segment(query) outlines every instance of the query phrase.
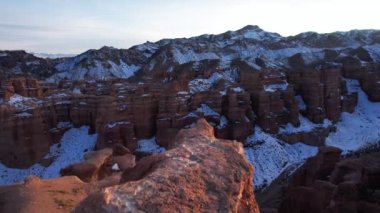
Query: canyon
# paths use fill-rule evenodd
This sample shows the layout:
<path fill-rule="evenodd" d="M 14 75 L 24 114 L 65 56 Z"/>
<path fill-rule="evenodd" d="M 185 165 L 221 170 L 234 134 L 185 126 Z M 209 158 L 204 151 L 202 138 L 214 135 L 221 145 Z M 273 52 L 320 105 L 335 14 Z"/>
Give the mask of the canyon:
<path fill-rule="evenodd" d="M 43 59 L 22 51 L 0 51 L 0 158 L 1 184 L 14 184 L 0 188 L 4 212 L 16 207 L 7 197 L 14 197 L 24 202 L 18 207 L 30 212 L 36 211 L 31 203 L 43 201 L 20 194 L 22 190 L 48 196 L 50 186 L 54 185 L 55 199 L 65 199 L 68 203 L 49 199 L 46 204 L 57 211 L 96 212 L 134 211 L 159 212 L 197 211 L 204 212 L 217 209 L 222 212 L 249 212 L 268 211 L 289 212 L 298 208 L 299 212 L 314 209 L 312 197 L 324 196 L 314 191 L 322 189 L 328 196 L 316 208 L 316 212 L 343 212 L 347 206 L 355 205 L 356 212 L 364 208 L 370 213 L 378 210 L 378 202 L 357 196 L 349 201 L 338 190 L 351 190 L 360 185 L 364 189 L 373 188 L 377 194 L 377 148 L 380 137 L 380 30 L 339 32 L 327 34 L 305 33 L 290 37 L 264 31 L 256 26 L 248 26 L 240 30 L 227 32 L 219 35 L 206 35 L 185 39 L 165 39 L 154 43 L 148 42 L 126 50 L 106 47 L 67 58 Z M 256 200 L 253 189 L 259 194 L 271 188 L 279 179 L 288 175 L 281 202 L 268 207 Z M 346 162 L 351 162 L 349 154 L 365 152 L 361 150 L 375 150 L 354 161 L 361 165 L 350 170 L 354 174 L 344 180 Z M 73 190 L 69 192 L 59 193 L 65 188 Z M 152 197 L 153 193 L 163 195 L 159 198 Z M 355 175 L 363 171 L 359 181 Z"/>

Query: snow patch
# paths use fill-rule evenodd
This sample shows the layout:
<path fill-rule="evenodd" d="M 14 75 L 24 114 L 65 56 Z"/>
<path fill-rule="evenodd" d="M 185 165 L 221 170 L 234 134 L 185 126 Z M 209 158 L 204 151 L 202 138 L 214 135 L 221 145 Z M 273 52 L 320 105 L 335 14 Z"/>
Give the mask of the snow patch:
<path fill-rule="evenodd" d="M 205 104 L 200 104 L 202 105 L 198 108 L 197 109 L 196 111 L 199 112 L 203 113 L 205 117 L 206 116 L 215 116 L 219 117 L 220 115 L 220 114 L 216 112 L 207 105 Z"/>
<path fill-rule="evenodd" d="M 325 118 L 322 124 L 316 124 L 312 122 L 308 119 L 301 115 L 299 115 L 300 125 L 299 127 L 296 127 L 289 123 L 284 127 L 282 127 L 279 129 L 279 133 L 282 134 L 296 133 L 305 132 L 310 132 L 314 129 L 319 128 L 326 128 L 332 125 L 332 123 L 330 120 L 326 119 Z"/>
<path fill-rule="evenodd" d="M 195 79 L 189 82 L 188 86 L 191 94 L 207 91 L 210 90 L 211 87 L 217 83 L 222 79 L 226 81 L 227 82 L 234 82 L 236 79 L 238 75 L 236 70 L 234 69 L 229 69 L 221 73 L 215 72 L 207 79 Z"/>
<path fill-rule="evenodd" d="M 54 75 L 46 80 L 48 82 L 57 82 L 64 79 L 76 80 L 81 79 L 105 79 L 111 77 L 124 78 L 128 78 L 134 75 L 134 73 L 138 71 L 141 67 L 133 64 L 128 64 L 120 60 L 118 65 L 112 61 L 104 61 L 94 60 L 93 65 L 89 67 L 81 66 L 79 59 L 85 56 L 77 56 L 73 60 L 67 61 L 56 66 L 56 68 L 61 72 Z"/>
<path fill-rule="evenodd" d="M 218 59 L 220 58 L 217 54 L 212 52 L 200 53 L 196 53 L 192 50 L 188 50 L 184 53 L 183 53 L 177 48 L 176 48 L 172 50 L 172 51 L 174 58 L 174 60 L 180 64 L 183 64 L 194 61 L 200 61 L 208 59 Z"/>
<path fill-rule="evenodd" d="M 120 171 L 119 165 L 116 163 L 112 166 L 112 170 L 116 171 Z"/>
<path fill-rule="evenodd" d="M 288 83 L 286 82 L 278 84 L 276 84 L 264 85 L 264 90 L 267 92 L 274 92 L 278 90 L 285 91 L 283 90 L 287 90 L 288 86 Z"/>
<path fill-rule="evenodd" d="M 78 95 L 82 95 L 82 93 L 80 89 L 81 88 L 74 88 L 73 91 L 73 93 Z"/>
<path fill-rule="evenodd" d="M 237 88 L 232 88 L 233 91 L 237 93 L 240 93 L 244 90 L 240 87 L 235 87 Z"/>
<path fill-rule="evenodd" d="M 23 113 L 19 113 L 14 116 L 24 118 L 31 117 L 33 116 L 33 114 L 26 112 L 21 112 Z"/>
<path fill-rule="evenodd" d="M 216 128 L 221 129 L 227 126 L 228 124 L 228 120 L 225 116 L 221 116 L 219 124 Z"/>
<path fill-rule="evenodd" d="M 303 111 L 307 110 L 307 106 L 303 99 L 300 95 L 296 95 L 298 96 L 295 96 L 295 100 L 297 101 L 299 109 L 302 111 Z"/>
<path fill-rule="evenodd" d="M 245 155 L 249 162 L 251 162 L 255 169 L 254 182 L 255 189 L 261 189 L 266 187 L 274 180 L 285 170 L 291 166 L 294 166 L 303 162 L 308 158 L 317 154 L 318 148 L 300 143 L 291 145 L 283 142 L 271 135 L 264 132 L 261 128 L 257 127 L 255 129 L 255 133 L 247 138 L 246 144 L 250 144 L 245 149 Z"/>
<path fill-rule="evenodd" d="M 60 141 L 60 143 L 52 145 L 49 152 L 45 157 L 45 159 L 50 158 L 54 158 L 53 162 L 50 166 L 46 167 L 41 166 L 40 164 L 36 164 L 27 169 L 20 169 L 8 168 L 0 163 L 0 185 L 9 184 L 19 182 L 24 180 L 27 176 L 31 175 L 35 175 L 41 178 L 55 178 L 60 176 L 60 170 L 65 167 L 72 164 L 80 162 L 84 159 L 83 156 L 86 151 L 93 150 L 95 146 L 97 138 L 97 134 L 91 135 L 88 134 L 89 128 L 90 127 L 85 126 L 78 128 L 73 128 L 69 130 L 65 133 Z"/>
<path fill-rule="evenodd" d="M 162 147 L 159 146 L 156 142 L 156 140 L 154 136 L 153 138 L 147 139 L 143 139 L 138 141 L 138 149 L 135 151 L 150 153 L 162 153 L 166 151 L 166 149 Z"/>
<path fill-rule="evenodd" d="M 24 111 L 31 109 L 42 104 L 43 103 L 42 101 L 35 98 L 24 97 L 20 95 L 16 94 L 12 96 L 11 96 L 9 101 L 8 102 L 9 105 L 14 106 L 17 110 Z"/>
<path fill-rule="evenodd" d="M 106 125 L 106 128 L 110 129 L 115 128 L 115 127 L 121 125 L 127 124 L 131 123 L 127 121 L 123 121 L 121 122 L 117 122 L 111 123 Z"/>

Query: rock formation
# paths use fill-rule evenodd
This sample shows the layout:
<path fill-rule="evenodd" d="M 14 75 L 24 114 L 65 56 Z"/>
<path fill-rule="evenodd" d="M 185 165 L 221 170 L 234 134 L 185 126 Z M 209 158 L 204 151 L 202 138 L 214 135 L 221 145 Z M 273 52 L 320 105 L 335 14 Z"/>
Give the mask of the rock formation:
<path fill-rule="evenodd" d="M 61 137 L 67 130 L 85 125 L 89 127 L 86 131 L 97 134 L 95 150 L 85 149 L 85 160 L 61 169 L 61 174 L 66 177 L 47 181 L 31 178 L 22 184 L 0 189 L 1 193 L 12 198 L 43 204 L 41 200 L 28 197 L 34 193 L 49 194 L 45 187 L 52 183 L 66 186 L 74 191 L 64 200 L 47 199 L 47 206 L 65 209 L 65 205 L 77 211 L 125 211 L 129 208 L 150 211 L 199 211 L 256 212 L 257 208 L 252 191 L 252 170 L 241 154 L 241 143 L 252 148 L 268 145 L 267 149 L 278 145 L 279 161 L 274 163 L 278 172 L 294 163 L 292 158 L 303 158 L 303 150 L 292 150 L 299 142 L 320 148 L 320 153 L 305 164 L 293 178 L 292 184 L 287 188 L 281 211 L 288 212 L 292 210 L 339 211 L 362 209 L 370 212 L 378 207 L 361 192 L 372 188 L 377 189 L 378 171 L 370 168 L 363 158 L 339 161 L 340 150 L 323 147 L 327 136 L 335 131 L 338 122 L 344 119 L 343 112 L 353 113 L 363 93 L 354 93 L 350 79 L 356 79 L 371 101 L 380 101 L 380 47 L 379 31 L 370 30 L 320 34 L 309 32 L 290 37 L 264 31 L 256 26 L 248 26 L 240 30 L 231 31 L 218 35 L 205 35 L 185 39 L 165 39 L 154 43 L 148 42 L 125 50 L 108 47 L 89 51 L 71 58 L 43 59 L 22 51 L 0 51 L 0 162 L 7 167 L 24 169 L 33 166 L 49 166 L 55 159 L 46 155 L 50 148 L 58 147 Z M 169 150 L 164 154 L 152 155 L 139 149 L 141 139 L 148 139 Z M 69 197 L 76 194 L 75 184 L 85 191 L 77 200 Z M 11 211 L 9 198 L 2 198 L 1 203 L 7 203 L 3 211 Z M 262 137 L 255 141 L 250 139 L 256 129 Z M 68 193 L 57 187 L 55 196 Z M 34 211 L 29 202 L 23 211 Z M 159 193 L 163 197 L 156 197 L 151 194 Z M 223 139 L 240 141 L 234 143 Z"/>
<path fill-rule="evenodd" d="M 198 120 L 196 128 L 180 131 L 175 141 L 175 147 L 163 154 L 154 155 L 141 159 L 134 168 L 125 171 L 119 185 L 107 188 L 100 192 L 89 196 L 76 208 L 75 212 L 136 212 L 140 211 L 153 212 L 187 212 L 191 211 L 204 212 L 212 211 L 227 212 L 258 212 L 258 208 L 255 202 L 252 185 L 252 177 L 253 169 L 243 157 L 242 145 L 237 142 L 219 140 L 214 137 L 213 128 L 204 120 Z"/>
<path fill-rule="evenodd" d="M 253 175 L 253 168 L 244 158 L 242 144 L 238 142 L 218 139 L 214 138 L 214 129 L 203 119 L 199 119 L 195 128 L 181 130 L 173 143 L 174 148 L 162 154 L 155 154 L 141 159 L 134 165 L 128 166 L 121 172 L 113 167 L 114 171 L 102 176 L 101 167 L 121 161 L 120 156 L 124 157 L 130 155 L 128 149 L 117 144 L 113 150 L 107 149 L 87 154 L 85 161 L 62 170 L 62 174 L 76 175 L 89 183 L 85 183 L 72 176 L 68 176 L 50 180 L 42 180 L 35 177 L 30 177 L 23 183 L 10 186 L 0 187 L 1 211 L 18 211 L 39 212 L 42 205 L 51 212 L 66 212 L 73 209 L 77 212 L 188 212 L 192 211 L 203 212 L 217 211 L 222 212 L 259 212 L 253 191 L 252 179 Z M 40 196 L 31 196 L 36 193 Z M 122 174 L 121 178 L 116 174 Z"/>
<path fill-rule="evenodd" d="M 380 198 L 376 193 L 379 189 L 378 181 L 380 168 L 379 161 L 380 156 L 378 152 L 367 154 L 362 154 L 358 157 L 351 157 L 344 159 L 340 159 L 340 149 L 326 147 L 321 148 L 317 156 L 309 159 L 305 164 L 292 178 L 290 185 L 284 190 L 282 203 L 278 212 L 345 212 L 378 212 L 380 208 L 379 202 Z"/>

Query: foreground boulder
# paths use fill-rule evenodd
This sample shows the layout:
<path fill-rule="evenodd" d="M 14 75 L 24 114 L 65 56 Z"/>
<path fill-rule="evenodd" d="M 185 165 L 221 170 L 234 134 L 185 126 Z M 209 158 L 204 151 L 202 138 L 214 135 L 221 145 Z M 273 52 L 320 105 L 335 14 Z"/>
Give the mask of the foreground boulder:
<path fill-rule="evenodd" d="M 139 161 L 135 167 L 124 172 L 120 185 L 109 187 L 88 197 L 76 208 L 74 212 L 208 212 L 212 211 L 219 212 L 259 212 L 258 207 L 255 200 L 252 183 L 253 170 L 250 164 L 244 159 L 242 145 L 237 142 L 215 139 L 213 129 L 204 119 L 197 121 L 197 128 L 180 131 L 176 138 L 175 148 L 165 153 L 146 157 Z"/>
<path fill-rule="evenodd" d="M 80 163 L 73 164 L 61 170 L 61 175 L 64 176 L 68 176 L 72 175 L 76 176 L 85 182 L 90 182 L 94 180 L 101 179 L 105 176 L 105 163 L 111 158 L 112 154 L 112 149 L 107 148 L 109 149 L 105 149 L 97 151 L 90 152 L 85 154 L 84 158 L 86 160 Z"/>
<path fill-rule="evenodd" d="M 0 212 L 28 212 L 32 213 L 43 212 L 58 213 L 69 212 L 82 200 L 86 197 L 90 189 L 89 185 L 81 181 L 76 177 L 70 176 L 54 179 L 42 180 L 34 176 L 30 176 L 24 181 L 26 183 L 0 187 Z"/>

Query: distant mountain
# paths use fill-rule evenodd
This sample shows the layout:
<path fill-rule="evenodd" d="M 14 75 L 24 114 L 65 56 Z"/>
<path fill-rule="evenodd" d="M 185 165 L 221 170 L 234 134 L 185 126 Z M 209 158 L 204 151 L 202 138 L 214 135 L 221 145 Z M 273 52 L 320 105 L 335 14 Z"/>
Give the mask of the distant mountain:
<path fill-rule="evenodd" d="M 47 58 L 51 59 L 64 58 L 73 57 L 77 55 L 75 54 L 56 54 L 40 53 L 36 53 L 32 52 L 30 53 L 37 57 L 42 58 Z"/>
<path fill-rule="evenodd" d="M 53 60 L 40 58 L 33 55 L 24 51 L 20 50 L 21 51 L 0 51 L 0 80 L 6 79 L 14 76 L 21 75 L 25 75 L 38 77 L 43 79 L 48 77 L 56 73 L 56 69 L 53 67 L 57 64 L 64 59 L 57 59 Z"/>
<path fill-rule="evenodd" d="M 39 71 L 45 77 L 47 73 L 51 74 L 49 81 L 88 79 L 102 79 L 111 77 L 128 78 L 135 75 L 146 76 L 164 72 L 169 73 L 186 64 L 192 64 L 190 70 L 195 70 L 203 63 L 209 63 L 206 61 L 216 61 L 218 67 L 222 69 L 230 66 L 231 62 L 237 60 L 246 62 L 252 69 L 259 70 L 264 67 L 276 69 L 283 69 L 309 67 L 316 67 L 328 63 L 335 65 L 339 65 L 348 59 L 357 63 L 380 62 L 380 30 L 354 30 L 346 32 L 339 32 L 320 34 L 313 32 L 307 32 L 294 36 L 284 37 L 276 33 L 267 32 L 256 26 L 247 26 L 239 30 L 226 32 L 218 35 L 203 35 L 190 38 L 164 39 L 154 43 L 149 42 L 126 49 L 118 49 L 110 47 L 104 47 L 98 50 L 89 50 L 77 56 L 55 60 L 38 58 L 39 62 L 44 59 L 49 66 Z M 13 63 L 14 67 L 6 66 L 12 72 L 20 73 L 19 64 Z M 0 52 L 0 67 L 4 58 L 10 52 Z M 31 63 L 28 56 L 24 64 Z"/>

